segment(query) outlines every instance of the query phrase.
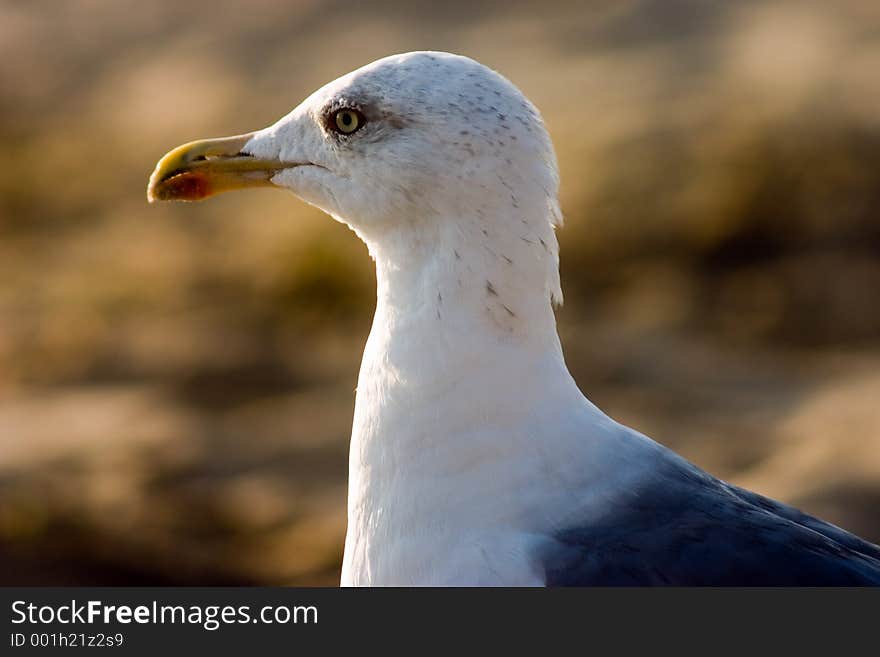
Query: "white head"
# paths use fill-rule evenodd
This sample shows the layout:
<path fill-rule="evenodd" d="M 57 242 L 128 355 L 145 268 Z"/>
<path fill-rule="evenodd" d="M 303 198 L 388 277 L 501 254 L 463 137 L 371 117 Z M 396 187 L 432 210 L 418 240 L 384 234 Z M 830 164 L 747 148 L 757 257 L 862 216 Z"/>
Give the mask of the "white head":
<path fill-rule="evenodd" d="M 350 226 L 367 244 L 380 266 L 396 270 L 469 268 L 468 284 L 477 284 L 486 295 L 497 297 L 512 317 L 516 314 L 517 297 L 533 292 L 547 305 L 561 299 L 558 274 L 558 249 L 553 229 L 560 221 L 557 201 L 558 175 L 554 151 L 537 109 L 508 80 L 472 59 L 440 52 L 415 52 L 383 58 L 325 85 L 274 125 L 248 135 L 189 143 L 176 149 L 161 159 L 150 181 L 149 199 L 194 200 L 230 189 L 261 184 L 285 188 Z"/>

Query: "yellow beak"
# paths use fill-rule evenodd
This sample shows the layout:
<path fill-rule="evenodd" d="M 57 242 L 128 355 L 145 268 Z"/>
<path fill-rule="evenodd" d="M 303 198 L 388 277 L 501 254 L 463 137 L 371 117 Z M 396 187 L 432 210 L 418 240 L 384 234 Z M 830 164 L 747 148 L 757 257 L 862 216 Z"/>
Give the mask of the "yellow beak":
<path fill-rule="evenodd" d="M 200 200 L 222 192 L 249 187 L 272 186 L 270 180 L 279 170 L 291 165 L 275 160 L 263 160 L 241 153 L 241 149 L 254 135 L 250 133 L 231 137 L 195 141 L 178 146 L 160 159 L 150 178 L 147 191 L 148 201 L 165 200 L 191 201 Z"/>

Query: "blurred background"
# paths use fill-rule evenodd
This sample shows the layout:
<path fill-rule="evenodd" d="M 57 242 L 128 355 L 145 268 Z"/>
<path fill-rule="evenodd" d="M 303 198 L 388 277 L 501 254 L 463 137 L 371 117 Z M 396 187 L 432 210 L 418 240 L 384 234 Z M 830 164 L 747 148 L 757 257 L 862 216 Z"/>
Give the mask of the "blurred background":
<path fill-rule="evenodd" d="M 272 123 L 323 83 L 386 54 L 417 49 L 449 50 L 476 58 L 512 79 L 542 110 L 559 154 L 566 225 L 560 234 L 565 305 L 557 315 L 570 366 L 583 391 L 606 412 L 665 443 L 717 475 L 801 507 L 880 542 L 880 5 L 875 1 L 597 0 L 536 5 L 531 2 L 355 2 L 270 0 L 204 3 L 122 0 L 0 1 L 0 584 L 337 584 L 345 526 L 347 449 L 357 372 L 374 305 L 374 274 L 365 247 L 344 227 L 285 193 L 264 190 L 225 195 L 201 204 L 147 205 L 146 180 L 159 156 L 185 140 L 246 132 Z"/>

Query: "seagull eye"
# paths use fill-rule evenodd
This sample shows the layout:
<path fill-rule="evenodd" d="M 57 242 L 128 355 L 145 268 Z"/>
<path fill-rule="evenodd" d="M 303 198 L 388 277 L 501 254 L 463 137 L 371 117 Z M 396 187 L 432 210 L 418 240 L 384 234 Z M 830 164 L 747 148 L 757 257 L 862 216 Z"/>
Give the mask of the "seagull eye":
<path fill-rule="evenodd" d="M 339 132 L 343 134 L 350 134 L 355 132 L 363 125 L 364 121 L 363 117 L 358 111 L 351 109 L 341 109 L 334 114 L 332 126 Z"/>

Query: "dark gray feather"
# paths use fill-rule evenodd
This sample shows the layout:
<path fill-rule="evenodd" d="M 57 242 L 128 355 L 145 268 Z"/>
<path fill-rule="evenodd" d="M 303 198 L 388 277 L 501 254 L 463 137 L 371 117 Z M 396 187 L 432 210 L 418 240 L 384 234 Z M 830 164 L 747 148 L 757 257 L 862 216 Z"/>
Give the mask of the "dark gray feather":
<path fill-rule="evenodd" d="M 599 517 L 559 530 L 539 556 L 549 586 L 623 585 L 736 586 L 880 586 L 880 548 L 834 526 L 778 502 L 722 482 L 677 457 L 669 457 L 644 482 L 609 499 Z"/>

